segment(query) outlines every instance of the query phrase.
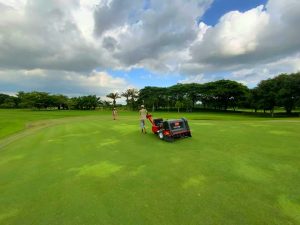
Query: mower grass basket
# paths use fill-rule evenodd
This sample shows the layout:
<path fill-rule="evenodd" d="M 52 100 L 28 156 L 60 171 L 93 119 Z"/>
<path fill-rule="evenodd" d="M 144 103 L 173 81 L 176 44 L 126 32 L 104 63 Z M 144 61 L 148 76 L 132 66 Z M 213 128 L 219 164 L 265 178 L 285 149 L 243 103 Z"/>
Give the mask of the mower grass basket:
<path fill-rule="evenodd" d="M 171 120 L 167 120 L 163 122 L 163 124 L 162 128 L 158 133 L 159 138 L 168 141 L 174 141 L 175 138 L 191 137 L 191 134 L 188 122 L 185 118 L 180 118 L 182 119 Z"/>
<path fill-rule="evenodd" d="M 155 135 L 156 133 L 160 139 L 168 141 L 174 141 L 175 138 L 191 137 L 191 132 L 188 123 L 188 121 L 184 118 L 172 120 L 165 120 L 164 122 L 162 118 L 154 119 L 153 120 L 151 115 L 147 115 L 147 117 L 151 123 L 152 125 L 152 131 Z"/>

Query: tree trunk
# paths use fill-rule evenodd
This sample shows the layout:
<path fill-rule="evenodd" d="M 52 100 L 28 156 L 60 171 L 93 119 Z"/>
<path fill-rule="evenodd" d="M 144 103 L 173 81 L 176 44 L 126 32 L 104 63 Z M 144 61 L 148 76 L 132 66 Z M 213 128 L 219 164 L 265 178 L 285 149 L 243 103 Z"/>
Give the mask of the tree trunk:
<path fill-rule="evenodd" d="M 131 98 L 132 110 L 134 110 L 134 98 L 133 97 Z"/>
<path fill-rule="evenodd" d="M 292 110 L 292 108 L 286 107 L 285 109 L 287 114 L 291 114 Z"/>

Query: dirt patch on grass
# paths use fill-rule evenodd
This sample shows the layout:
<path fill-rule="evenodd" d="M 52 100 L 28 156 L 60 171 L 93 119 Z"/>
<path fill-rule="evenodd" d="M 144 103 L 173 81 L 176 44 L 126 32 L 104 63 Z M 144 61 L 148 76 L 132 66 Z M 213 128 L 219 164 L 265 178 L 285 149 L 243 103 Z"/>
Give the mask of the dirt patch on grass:
<path fill-rule="evenodd" d="M 93 119 L 94 118 L 98 118 L 100 117 L 90 116 L 86 116 L 82 117 L 62 118 L 58 119 L 44 120 L 39 121 L 31 122 L 27 124 L 25 129 L 0 140 L 0 152 L 6 146 L 18 140 L 28 136 L 32 135 L 41 130 L 50 127 L 55 126 L 72 122 L 81 122 Z"/>

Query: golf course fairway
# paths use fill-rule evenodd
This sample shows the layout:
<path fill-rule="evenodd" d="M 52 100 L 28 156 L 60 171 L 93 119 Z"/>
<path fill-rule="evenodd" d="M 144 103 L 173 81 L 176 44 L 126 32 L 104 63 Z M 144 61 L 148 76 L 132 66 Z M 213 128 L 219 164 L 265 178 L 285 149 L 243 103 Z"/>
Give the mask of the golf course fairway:
<path fill-rule="evenodd" d="M 0 225 L 7 225 L 153 225 L 293 225 L 300 224 L 300 118 L 271 119 L 226 113 L 153 113 L 154 117 L 175 118 L 187 117 L 192 133 L 192 138 L 186 138 L 170 143 L 159 140 L 151 131 L 151 123 L 147 122 L 148 134 L 140 133 L 138 112 L 119 112 L 120 116 L 116 121 L 112 120 L 110 112 L 90 111 L 52 111 L 0 110 Z"/>

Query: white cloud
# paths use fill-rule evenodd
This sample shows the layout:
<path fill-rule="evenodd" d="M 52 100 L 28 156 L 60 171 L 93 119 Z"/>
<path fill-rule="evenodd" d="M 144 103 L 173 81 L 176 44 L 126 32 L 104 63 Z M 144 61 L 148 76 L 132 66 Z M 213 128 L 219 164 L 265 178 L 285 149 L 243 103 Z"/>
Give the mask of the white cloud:
<path fill-rule="evenodd" d="M 286 2 L 275 0 L 270 0 L 265 8 L 259 7 L 248 11 L 244 13 L 236 12 L 231 12 L 223 16 L 215 27 L 209 27 L 205 25 L 200 26 L 199 31 L 201 38 L 196 41 L 191 47 L 192 58 L 182 65 L 180 70 L 189 76 L 181 82 L 193 82 L 198 79 L 201 82 L 207 82 L 207 80 L 213 80 L 217 77 L 211 74 L 222 71 L 224 75 L 217 79 L 232 79 L 252 87 L 264 79 L 270 78 L 282 73 L 292 73 L 300 71 L 300 40 L 298 37 L 300 34 L 299 29 L 295 29 L 300 21 L 300 2 L 292 0 Z M 247 26 L 244 20 L 248 20 L 257 25 Z M 245 25 L 245 30 L 241 27 L 238 25 Z"/>
<path fill-rule="evenodd" d="M 176 0 L 172 1 L 171 5 L 169 1 L 160 1 L 156 0 L 150 1 L 149 5 L 147 9 L 143 9 L 143 1 L 134 1 L 114 0 L 110 6 L 104 5 L 96 10 L 95 15 L 96 21 L 96 33 L 99 39 L 110 38 L 110 43 L 109 48 L 112 52 L 113 57 L 119 60 L 120 66 L 124 68 L 136 66 L 141 67 L 146 67 L 152 70 L 157 70 L 165 72 L 174 68 L 174 60 L 178 64 L 181 59 L 182 54 L 180 52 L 185 51 L 191 42 L 193 42 L 197 35 L 196 19 L 204 13 L 212 1 L 210 0 L 194 0 L 190 1 Z M 108 43 L 105 41 L 104 46 Z"/>
<path fill-rule="evenodd" d="M 9 69 L 35 69 L 35 68 L 64 70 L 73 71 L 89 71 L 95 68 L 114 63 L 110 59 L 92 39 L 93 24 L 91 18 L 94 12 L 86 5 L 80 5 L 79 1 L 68 0 L 64 1 L 51 0 L 47 1 L 28 0 L 23 4 L 18 5 L 16 1 L 12 1 L 12 6 L 6 5 L 6 2 L 0 3 L 0 28 L 1 32 L 0 37 L 0 68 Z"/>
<path fill-rule="evenodd" d="M 0 38 L 0 68 L 9 69 L 31 69 L 40 68 L 48 70 L 89 71 L 98 67 L 104 68 L 125 69 L 136 67 L 145 67 L 159 71 L 175 70 L 182 59 L 182 52 L 187 52 L 187 48 L 197 35 L 196 19 L 203 14 L 213 0 L 178 0 L 162 2 L 157 0 L 147 1 L 149 5 L 145 6 L 145 1 L 137 0 L 96 0 L 92 1 L 84 0 L 51 0 L 47 1 L 31 0 L 16 0 L 4 1 L 0 0 L 0 11 L 1 15 L 0 24 L 1 33 Z"/>
<path fill-rule="evenodd" d="M 93 13 L 96 7 L 97 3 L 93 1 L 84 0 L 80 0 L 80 6 L 72 12 L 72 16 L 77 26 L 80 31 L 82 36 L 84 37 L 86 41 L 96 44 L 95 40 L 93 37 L 94 28 L 95 24 L 94 22 Z"/>
<path fill-rule="evenodd" d="M 188 75 L 183 77 L 185 78 L 178 81 L 180 83 L 204 83 L 217 80 L 224 79 L 228 79 L 237 81 L 246 85 L 249 87 L 253 87 L 257 85 L 260 81 L 266 79 L 271 78 L 283 73 L 295 73 L 300 72 L 300 53 L 293 55 L 276 60 L 268 63 L 256 64 L 255 66 L 249 65 L 242 68 L 234 69 L 230 71 L 219 74 L 217 73 L 202 74 Z M 197 67 L 194 67 L 193 73 L 197 70 Z M 192 65 L 189 66 L 192 68 Z M 202 68 L 198 68 L 200 70 Z"/>
<path fill-rule="evenodd" d="M 34 69 L 32 70 L 25 70 L 24 73 L 25 76 L 38 77 L 46 77 L 46 74 L 44 70 L 40 69 Z"/>
<path fill-rule="evenodd" d="M 186 79 L 180 80 L 179 79 L 178 83 L 203 83 L 207 82 L 207 81 L 204 76 L 204 74 L 199 74 L 197 75 L 192 76 L 188 77 L 184 78 Z"/>
<path fill-rule="evenodd" d="M 269 20 L 269 17 L 267 13 L 263 11 L 263 5 L 256 8 L 243 13 L 236 11 L 231 12 L 223 16 L 220 20 L 219 27 L 216 27 L 214 35 L 215 35 L 220 39 L 216 41 L 220 44 L 220 53 L 226 56 L 236 55 L 240 55 L 255 51 L 259 44 L 258 41 L 259 35 L 265 28 L 268 24 Z"/>
<path fill-rule="evenodd" d="M 300 18 L 300 1 L 296 0 L 280 1 L 282 0 L 269 0 L 265 7 L 259 6 L 245 12 L 232 11 L 221 17 L 218 23 L 213 27 L 209 27 L 203 23 L 199 28 L 199 37 L 190 47 L 191 58 L 181 65 L 181 71 L 185 74 L 194 74 L 223 71 L 227 72 L 239 70 L 249 67 L 260 67 L 266 64 L 269 66 L 274 62 L 287 57 L 291 57 L 300 52 L 300 38 L 299 40 L 300 30 L 296 28 L 299 26 Z M 290 73 L 290 70 L 285 71 Z"/>
<path fill-rule="evenodd" d="M 265 7 L 261 6 L 242 12 L 235 11 L 224 14 L 215 26 L 210 26 L 202 22 L 196 24 L 198 20 L 212 4 L 213 0 L 179 0 L 165 1 L 153 0 L 149 1 L 137 0 L 50 0 L 46 1 L 34 0 L 0 0 L 0 70 L 5 71 L 6 77 L 2 74 L 0 78 L 0 84 L 6 83 L 20 91 L 23 87 L 44 88 L 49 91 L 51 86 L 55 90 L 67 93 L 76 93 L 69 89 L 69 81 L 76 92 L 87 93 L 86 86 L 93 90 L 100 88 L 112 91 L 114 86 L 121 87 L 128 85 L 125 80 L 95 71 L 113 69 L 128 71 L 132 68 L 143 68 L 153 73 L 175 76 L 181 73 L 185 76 L 181 82 L 203 82 L 213 80 L 219 76 L 210 75 L 215 73 L 232 75 L 233 79 L 252 84 L 260 80 L 274 75 L 278 72 L 290 72 L 299 70 L 300 32 L 298 28 L 300 21 L 300 0 L 269 0 Z M 58 83 L 59 90 L 52 84 L 53 80 Z M 2 85 L 2 91 L 6 87 Z M 104 86 L 99 85 L 104 82 Z"/>
<path fill-rule="evenodd" d="M 209 63 L 213 64 L 213 60 L 222 61 L 226 64 L 226 59 L 248 54 L 256 51 L 259 46 L 259 37 L 269 23 L 269 16 L 263 9 L 263 5 L 250 10 L 243 13 L 236 11 L 229 12 L 223 16 L 215 27 L 210 27 L 200 22 L 199 33 L 200 38 L 190 47 L 191 54 L 193 59 L 192 60 L 196 62 Z"/>
<path fill-rule="evenodd" d="M 87 74 L 83 74 L 75 72 L 57 71 L 36 69 L 32 70 L 8 70 L 0 71 L 0 90 L 11 93 L 14 91 L 46 91 L 52 93 L 62 93 L 70 96 L 94 94 L 103 97 L 111 92 L 122 92 L 131 86 L 126 80 L 120 77 L 114 77 L 106 72 L 93 71 Z"/>
<path fill-rule="evenodd" d="M 229 79 L 235 80 L 239 82 L 241 82 L 251 87 L 255 86 L 258 83 L 262 80 L 266 79 L 271 78 L 282 73 L 295 73 L 300 71 L 300 54 L 295 55 L 283 58 L 279 60 L 269 63 L 258 65 L 255 67 L 250 67 L 252 68 L 246 67 L 246 68 L 234 71 L 232 73 L 229 77 Z"/>
<path fill-rule="evenodd" d="M 6 3 L 4 4 L 6 5 L 13 8 L 18 10 L 22 10 L 25 6 L 27 1 L 25 0 L 7 0 L 2 4 Z"/>

